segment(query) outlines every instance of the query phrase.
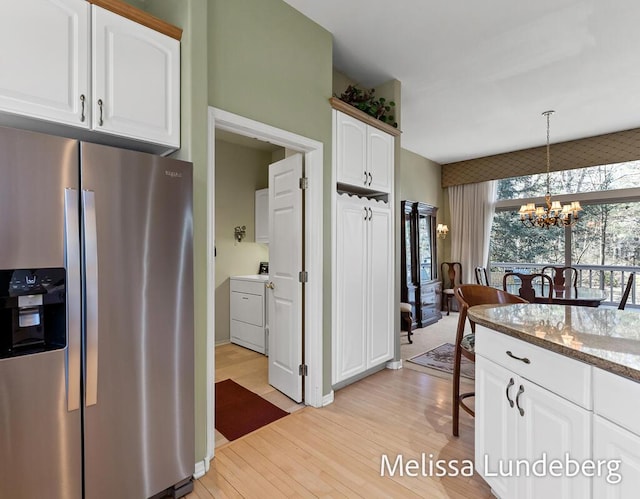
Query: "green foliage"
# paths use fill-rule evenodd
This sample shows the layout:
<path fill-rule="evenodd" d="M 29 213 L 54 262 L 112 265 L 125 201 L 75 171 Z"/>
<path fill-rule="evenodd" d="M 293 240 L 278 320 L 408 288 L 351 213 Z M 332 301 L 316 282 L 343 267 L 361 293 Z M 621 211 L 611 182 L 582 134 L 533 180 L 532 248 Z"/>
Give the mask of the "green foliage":
<path fill-rule="evenodd" d="M 640 241 L 637 227 L 640 220 L 640 203 L 611 203 L 585 206 L 576 225 L 572 227 L 571 264 L 628 266 L 640 264 Z M 494 262 L 510 262 L 564 264 L 564 246 L 565 230 L 559 226 L 546 229 L 525 227 L 519 220 L 517 211 L 495 213 L 492 232 L 490 258 Z M 551 188 L 552 199 L 557 193 L 578 193 L 574 196 L 579 199 L 580 192 L 602 191 L 637 185 L 638 164 L 630 165 L 609 165 L 552 173 Z M 543 195 L 546 191 L 546 174 L 501 180 L 498 184 L 498 199 L 516 199 Z"/>
<path fill-rule="evenodd" d="M 388 114 L 395 105 L 394 101 L 387 102 L 384 97 L 374 98 L 375 89 L 365 90 L 361 89 L 354 85 L 349 85 L 345 91 L 338 98 L 377 119 L 392 126 L 397 128 L 398 124 L 394 120 L 394 116 Z"/>

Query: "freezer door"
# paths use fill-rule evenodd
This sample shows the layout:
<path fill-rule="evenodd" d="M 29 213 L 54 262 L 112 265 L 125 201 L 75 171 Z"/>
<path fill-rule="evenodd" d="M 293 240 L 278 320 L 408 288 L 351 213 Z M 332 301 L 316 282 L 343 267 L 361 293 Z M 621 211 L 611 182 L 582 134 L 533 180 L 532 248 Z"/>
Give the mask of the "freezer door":
<path fill-rule="evenodd" d="M 68 352 L 69 345 L 79 346 L 79 275 L 72 270 L 80 265 L 77 258 L 67 270 L 67 304 L 77 321 L 66 321 L 74 338 L 67 337 L 66 348 L 33 354 L 0 359 L 0 497 L 49 498 L 80 498 L 82 494 L 81 423 L 79 404 L 79 380 L 80 360 L 78 351 Z M 64 217 L 77 213 L 77 206 L 65 206 L 65 197 L 71 199 L 78 188 L 78 169 L 79 147 L 76 141 L 0 127 L 0 260 L 0 269 L 29 269 L 65 267 L 65 252 L 78 244 L 78 233 L 65 235 L 65 227 L 72 231 L 78 223 Z M 3 320 L 0 330 L 0 343 L 12 332 Z M 77 299 L 71 304 L 69 293 L 76 293 Z"/>
<path fill-rule="evenodd" d="M 86 340 L 85 487 L 87 499 L 114 497 L 147 498 L 192 475 L 194 471 L 194 394 L 192 199 L 192 169 L 190 164 L 146 154 L 83 143 L 81 147 L 81 168 L 86 269 Z"/>

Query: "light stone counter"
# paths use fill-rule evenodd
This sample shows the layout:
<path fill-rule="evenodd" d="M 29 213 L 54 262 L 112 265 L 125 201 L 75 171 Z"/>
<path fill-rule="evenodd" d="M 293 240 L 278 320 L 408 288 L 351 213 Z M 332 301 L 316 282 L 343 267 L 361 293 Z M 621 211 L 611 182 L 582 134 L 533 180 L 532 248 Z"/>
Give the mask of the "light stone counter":
<path fill-rule="evenodd" d="M 530 343 L 616 374 L 640 381 L 640 315 L 638 311 L 542 304 L 484 305 L 471 307 L 468 312 L 469 317 L 476 323 Z"/>

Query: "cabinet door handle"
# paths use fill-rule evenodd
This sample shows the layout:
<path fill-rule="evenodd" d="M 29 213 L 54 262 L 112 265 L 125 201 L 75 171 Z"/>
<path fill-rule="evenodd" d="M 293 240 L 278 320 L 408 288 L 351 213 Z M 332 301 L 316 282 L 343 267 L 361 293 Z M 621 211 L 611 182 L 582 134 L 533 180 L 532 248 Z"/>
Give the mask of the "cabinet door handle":
<path fill-rule="evenodd" d="M 372 218 L 372 209 L 370 208 L 368 208 L 369 213 L 369 217 L 368 220 L 370 221 Z"/>
<path fill-rule="evenodd" d="M 367 221 L 368 219 L 368 211 L 367 207 L 362 208 L 364 209 L 364 220 Z"/>
<path fill-rule="evenodd" d="M 366 171 L 364 171 L 364 178 L 363 182 L 366 187 L 367 183 L 367 180 L 368 176 L 366 175 L 368 175 Z"/>
<path fill-rule="evenodd" d="M 98 102 L 99 110 L 99 123 L 98 121 L 99 126 L 103 126 L 103 103 L 102 99 L 98 99 L 97 104 Z"/>
<path fill-rule="evenodd" d="M 369 179 L 368 185 L 370 186 L 372 182 L 372 175 L 369 171 L 368 175 Z"/>
<path fill-rule="evenodd" d="M 515 384 L 515 382 L 513 378 L 510 378 L 510 380 L 506 388 L 506 397 L 509 403 L 511 408 L 515 407 L 514 406 L 514 401 L 510 398 L 509 393 L 510 388 Z"/>
<path fill-rule="evenodd" d="M 270 281 L 266 284 L 266 288 L 271 289 L 273 290 L 275 287 L 274 283 Z"/>
<path fill-rule="evenodd" d="M 516 406 L 521 416 L 524 416 L 525 413 L 523 408 L 520 407 L 519 403 L 519 399 L 522 393 L 524 393 L 524 389 L 523 385 L 520 385 L 519 389 L 517 394 L 515 404 L 516 402 Z"/>
<path fill-rule="evenodd" d="M 506 354 L 513 359 L 521 361 L 526 364 L 530 364 L 531 362 L 528 358 L 524 357 L 523 358 L 515 356 L 511 351 L 506 351 Z"/>
<path fill-rule="evenodd" d="M 83 122 L 85 121 L 85 101 L 86 99 L 84 94 L 81 94 L 80 96 L 81 108 L 81 114 L 80 121 Z"/>

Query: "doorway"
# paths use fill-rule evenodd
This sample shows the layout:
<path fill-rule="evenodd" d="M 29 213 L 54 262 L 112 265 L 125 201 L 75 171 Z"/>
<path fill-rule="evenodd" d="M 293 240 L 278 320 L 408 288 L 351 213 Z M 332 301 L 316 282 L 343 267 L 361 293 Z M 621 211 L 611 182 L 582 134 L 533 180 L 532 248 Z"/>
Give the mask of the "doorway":
<path fill-rule="evenodd" d="M 215 297 L 215 178 L 215 141 L 216 133 L 221 131 L 255 139 L 282 147 L 303 154 L 308 182 L 304 203 L 304 237 L 306 242 L 304 252 L 305 270 L 307 274 L 303 304 L 304 356 L 307 372 L 304 381 L 305 404 L 318 407 L 330 402 L 332 398 L 331 394 L 323 397 L 322 374 L 322 270 L 323 264 L 322 245 L 322 222 L 323 144 L 310 139 L 214 108 L 209 108 L 209 159 L 209 172 L 207 185 L 209 194 L 208 241 L 209 268 L 208 283 L 208 296 Z M 210 302 L 207 317 L 207 452 L 209 459 L 213 457 L 215 445 L 214 426 L 214 396 L 215 360 L 214 354 L 215 338 L 215 304 Z M 208 468 L 208 459 L 204 465 Z"/>

